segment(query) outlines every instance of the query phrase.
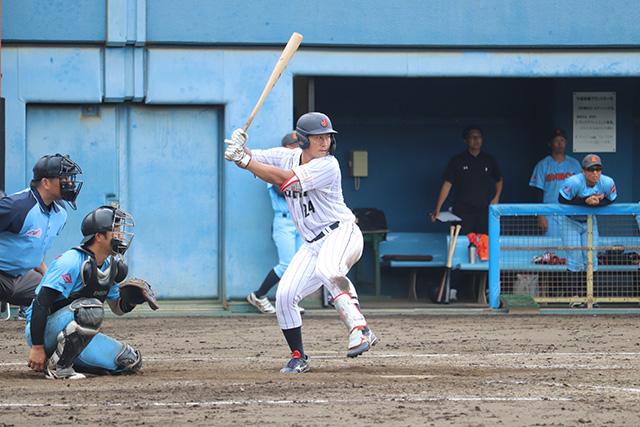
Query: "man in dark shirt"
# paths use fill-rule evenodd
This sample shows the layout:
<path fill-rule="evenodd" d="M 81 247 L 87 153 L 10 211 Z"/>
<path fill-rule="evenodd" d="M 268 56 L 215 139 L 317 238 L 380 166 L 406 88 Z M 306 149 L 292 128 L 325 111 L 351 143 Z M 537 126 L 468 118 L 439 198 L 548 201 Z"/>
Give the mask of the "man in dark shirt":
<path fill-rule="evenodd" d="M 451 159 L 443 175 L 444 182 L 440 191 L 436 206 L 431 216 L 433 223 L 437 219 L 444 202 L 447 198 L 452 186 L 455 186 L 455 194 L 453 202 L 453 213 L 462 219 L 462 227 L 460 234 L 465 235 L 471 233 L 488 234 L 488 205 L 498 203 L 503 186 L 503 181 L 497 161 L 493 156 L 481 151 L 483 138 L 481 128 L 476 125 L 470 125 L 463 130 L 463 142 L 467 146 L 467 150 Z M 490 179 L 495 180 L 495 195 L 491 199 L 489 190 Z"/>

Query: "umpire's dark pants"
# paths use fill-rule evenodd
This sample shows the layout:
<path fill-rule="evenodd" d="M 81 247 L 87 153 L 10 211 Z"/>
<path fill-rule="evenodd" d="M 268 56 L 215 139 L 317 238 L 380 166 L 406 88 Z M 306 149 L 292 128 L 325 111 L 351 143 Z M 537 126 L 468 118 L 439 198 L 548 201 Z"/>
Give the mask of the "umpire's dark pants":
<path fill-rule="evenodd" d="M 29 306 L 35 297 L 35 291 L 42 279 L 42 274 L 34 270 L 32 270 L 21 276 L 13 277 L 2 272 L 0 272 L 0 301 L 4 301 L 14 305 Z"/>

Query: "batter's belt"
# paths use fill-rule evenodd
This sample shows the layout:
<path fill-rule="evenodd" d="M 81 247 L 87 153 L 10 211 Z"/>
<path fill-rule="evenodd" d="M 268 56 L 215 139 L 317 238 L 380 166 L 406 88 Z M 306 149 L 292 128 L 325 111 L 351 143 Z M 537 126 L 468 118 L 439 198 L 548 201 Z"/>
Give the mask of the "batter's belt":
<path fill-rule="evenodd" d="M 306 242 L 311 243 L 313 243 L 323 238 L 327 235 L 332 231 L 338 228 L 339 224 L 338 220 L 327 227 L 311 240 Z"/>

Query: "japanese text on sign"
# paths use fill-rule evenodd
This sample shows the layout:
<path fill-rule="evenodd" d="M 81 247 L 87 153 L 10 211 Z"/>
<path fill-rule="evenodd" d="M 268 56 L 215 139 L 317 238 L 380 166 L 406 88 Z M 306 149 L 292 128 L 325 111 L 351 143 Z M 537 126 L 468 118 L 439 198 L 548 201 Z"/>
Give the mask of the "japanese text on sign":
<path fill-rule="evenodd" d="M 616 92 L 574 92 L 573 107 L 573 152 L 616 152 Z"/>

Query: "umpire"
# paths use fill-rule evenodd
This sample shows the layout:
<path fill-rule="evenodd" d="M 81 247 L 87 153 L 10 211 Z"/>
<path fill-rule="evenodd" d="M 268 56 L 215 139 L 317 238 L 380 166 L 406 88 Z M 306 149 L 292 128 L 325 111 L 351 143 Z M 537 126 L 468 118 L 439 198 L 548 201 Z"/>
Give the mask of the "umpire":
<path fill-rule="evenodd" d="M 81 167 L 67 156 L 58 154 L 44 156 L 37 161 L 33 168 L 33 178 L 28 189 L 0 199 L 0 301 L 27 307 L 35 296 L 35 290 L 47 268 L 44 259 L 47 252 L 66 224 L 67 212 L 61 200 L 66 201 L 72 208 L 76 209 L 75 201 L 82 186 L 82 181 L 76 181 L 76 175 L 82 173 Z"/>

